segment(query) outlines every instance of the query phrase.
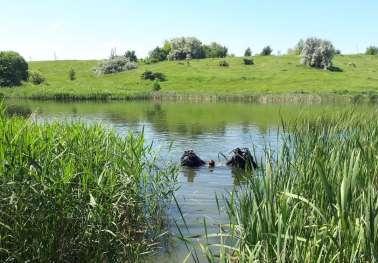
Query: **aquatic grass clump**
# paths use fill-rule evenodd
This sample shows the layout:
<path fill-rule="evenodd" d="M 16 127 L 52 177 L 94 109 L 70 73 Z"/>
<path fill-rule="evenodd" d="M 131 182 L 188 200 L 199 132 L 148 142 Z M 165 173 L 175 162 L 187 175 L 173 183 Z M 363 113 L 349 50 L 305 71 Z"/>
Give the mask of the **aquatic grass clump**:
<path fill-rule="evenodd" d="M 165 230 L 165 209 L 174 188 L 176 170 L 174 166 L 158 167 L 150 146 L 145 146 L 143 135 L 137 136 L 129 134 L 125 139 L 110 131 L 105 131 L 101 126 L 86 126 L 82 124 L 37 124 L 31 120 L 19 118 L 7 118 L 2 109 L 0 118 L 0 262 L 7 262 L 134 262 L 139 261 L 144 254 L 152 252 L 157 241 Z"/>
<path fill-rule="evenodd" d="M 320 118 L 314 121 L 298 121 L 281 132 L 283 143 L 278 154 L 267 148 L 265 166 L 258 171 L 256 176 L 251 176 L 243 187 L 236 189 L 225 199 L 229 222 L 221 226 L 221 231 L 217 235 L 220 239 L 220 244 L 202 243 L 202 248 L 209 262 L 219 261 L 247 262 L 375 262 L 378 258 L 378 123 L 376 115 L 370 116 L 352 113 L 334 117 Z"/>

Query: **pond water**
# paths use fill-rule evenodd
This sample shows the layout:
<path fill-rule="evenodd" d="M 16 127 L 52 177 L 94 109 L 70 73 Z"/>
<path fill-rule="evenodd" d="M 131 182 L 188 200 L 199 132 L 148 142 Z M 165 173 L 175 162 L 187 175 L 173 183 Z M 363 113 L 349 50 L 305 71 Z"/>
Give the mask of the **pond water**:
<path fill-rule="evenodd" d="M 224 159 L 219 158 L 219 152 L 227 154 L 236 147 L 254 147 L 258 159 L 262 156 L 265 145 L 270 145 L 274 148 L 278 148 L 279 140 L 277 136 L 281 119 L 292 120 L 302 115 L 315 116 L 337 112 L 346 109 L 346 105 L 294 105 L 227 103 L 162 102 L 150 101 L 97 103 L 93 102 L 77 102 L 67 103 L 15 100 L 6 102 L 26 111 L 31 110 L 38 120 L 62 120 L 66 121 L 81 120 L 90 123 L 100 123 L 115 130 L 123 136 L 130 131 L 139 133 L 144 131 L 147 142 L 152 142 L 159 151 L 162 160 L 177 162 L 185 149 L 193 149 L 202 158 L 206 160 L 212 159 L 216 161 L 216 167 L 212 169 L 205 167 L 195 170 L 184 169 L 180 172 L 179 179 L 180 188 L 177 193 L 177 198 L 189 228 L 190 234 L 202 234 L 204 218 L 209 228 L 208 232 L 217 232 L 217 224 L 227 222 L 225 214 L 219 213 L 215 198 L 216 194 L 221 195 L 229 192 L 238 181 L 229 168 L 225 166 Z M 158 256 L 160 262 L 182 262 L 188 252 L 184 244 L 177 241 L 172 243 L 167 251 Z M 174 205 L 170 211 L 172 233 L 177 233 L 174 219 L 184 229 L 180 215 Z M 363 106 L 358 108 L 364 110 Z"/>

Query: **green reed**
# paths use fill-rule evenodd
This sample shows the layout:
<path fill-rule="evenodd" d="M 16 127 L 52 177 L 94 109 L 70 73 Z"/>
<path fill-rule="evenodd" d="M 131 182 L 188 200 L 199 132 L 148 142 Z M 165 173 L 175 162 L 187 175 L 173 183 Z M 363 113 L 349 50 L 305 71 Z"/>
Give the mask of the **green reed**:
<path fill-rule="evenodd" d="M 175 186 L 176 168 L 168 164 L 161 167 L 157 166 L 156 157 L 153 153 L 150 146 L 146 146 L 143 135 L 137 136 L 130 134 L 125 138 L 119 136 L 98 126 L 87 126 L 79 123 L 65 124 L 58 123 L 38 124 L 28 119 L 6 117 L 4 108 L 0 114 L 0 262 L 135 262 L 141 260 L 145 254 L 152 253 L 165 231 L 166 216 L 165 212 Z"/>
<path fill-rule="evenodd" d="M 280 137 L 283 142 L 277 153 L 268 148 L 265 153 L 265 159 L 262 167 L 247 178 L 245 184 L 224 197 L 229 222 L 220 227 L 220 232 L 215 234 L 220 240 L 218 244 L 202 241 L 200 245 L 209 262 L 374 262 L 378 260 L 378 120 L 374 114 L 369 116 L 353 113 L 348 113 L 329 118 L 319 118 L 315 120 L 297 121 L 281 130 Z"/>

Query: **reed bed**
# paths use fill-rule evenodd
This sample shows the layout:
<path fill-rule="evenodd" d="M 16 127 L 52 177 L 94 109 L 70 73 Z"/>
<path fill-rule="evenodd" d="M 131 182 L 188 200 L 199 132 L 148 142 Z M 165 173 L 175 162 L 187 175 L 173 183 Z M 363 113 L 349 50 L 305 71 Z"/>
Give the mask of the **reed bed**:
<path fill-rule="evenodd" d="M 224 197 L 229 222 L 219 227 L 220 231 L 206 236 L 199 245 L 209 262 L 376 262 L 378 258 L 378 120 L 374 113 L 370 116 L 353 113 L 346 113 L 337 116 L 304 121 L 297 121 L 289 126 L 283 125 L 280 136 L 284 143 L 276 153 L 267 146 L 263 167 L 247 177 L 245 184 Z M 218 237 L 218 244 L 205 241 L 210 237 Z M 198 259 L 192 252 L 194 261 Z"/>
<path fill-rule="evenodd" d="M 143 135 L 137 136 L 130 134 L 125 138 L 104 129 L 100 126 L 88 126 L 79 123 L 65 124 L 58 123 L 38 124 L 28 119 L 17 117 L 7 117 L 3 108 L 0 113 L 0 262 L 136 262 L 142 260 L 145 255 L 152 253 L 165 233 L 166 209 L 175 187 L 176 168 L 169 164 L 159 167 L 150 146 L 146 146 Z"/>

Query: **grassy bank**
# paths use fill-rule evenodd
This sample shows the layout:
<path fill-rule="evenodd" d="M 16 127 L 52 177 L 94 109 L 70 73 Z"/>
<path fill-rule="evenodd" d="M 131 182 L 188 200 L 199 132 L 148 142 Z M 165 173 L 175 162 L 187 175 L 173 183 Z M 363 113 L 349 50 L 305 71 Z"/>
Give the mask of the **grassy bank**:
<path fill-rule="evenodd" d="M 249 176 L 244 186 L 227 197 L 227 212 L 229 216 L 229 223 L 225 224 L 219 234 L 222 238 L 221 244 L 202 243 L 203 251 L 208 257 L 209 262 L 218 262 L 220 255 L 223 261 L 236 262 L 374 262 L 378 259 L 378 179 L 377 174 L 378 124 L 376 116 L 367 117 L 357 114 L 346 114 L 332 118 L 320 118 L 316 120 L 296 123 L 290 130 L 290 135 L 284 134 L 284 143 L 278 153 L 268 150 L 266 154 L 267 160 L 254 176 Z M 220 247 L 220 252 L 213 253 L 213 247 Z"/>
<path fill-rule="evenodd" d="M 0 116 L 0 262 L 7 262 L 136 262 L 144 255 L 153 251 L 154 243 L 165 230 L 165 206 L 173 189 L 175 168 L 158 168 L 150 148 L 145 146 L 143 136 L 135 136 L 131 134 L 123 138 L 98 126 L 87 127 L 82 124 L 64 124 L 56 123 L 39 125 L 27 119 L 6 117 L 3 109 Z"/>
<path fill-rule="evenodd" d="M 146 65 L 140 62 L 138 69 L 127 72 L 102 76 L 93 75 L 92 69 L 97 65 L 99 61 L 62 61 L 30 62 L 30 68 L 41 72 L 46 78 L 46 83 L 38 86 L 27 83 L 20 87 L 10 88 L 2 88 L 0 92 L 7 97 L 22 97 L 42 99 L 138 99 L 155 97 L 160 98 L 188 98 L 199 99 L 204 98 L 225 99 L 232 98 L 237 99 L 260 100 L 262 94 L 265 100 L 269 100 L 270 96 L 283 100 L 287 100 L 283 94 L 289 94 L 289 97 L 302 96 L 306 100 L 310 99 L 302 94 L 339 95 L 353 97 L 357 94 L 366 94 L 372 96 L 378 91 L 378 80 L 377 76 L 378 56 L 355 55 L 335 56 L 334 65 L 342 70 L 342 72 L 333 72 L 309 68 L 299 64 L 299 56 L 258 56 L 254 58 L 256 65 L 243 65 L 243 58 L 226 58 L 230 65 L 229 67 L 219 67 L 219 59 L 211 59 L 193 60 L 189 63 L 169 61 Z M 148 80 L 141 80 L 140 76 L 146 70 L 164 73 L 167 77 L 167 81 L 160 83 L 162 89 L 157 93 L 152 93 L 152 82 Z M 76 71 L 77 79 L 73 81 L 68 80 L 68 72 L 72 68 Z M 311 99 L 319 100 L 318 96 L 312 96 Z"/>

